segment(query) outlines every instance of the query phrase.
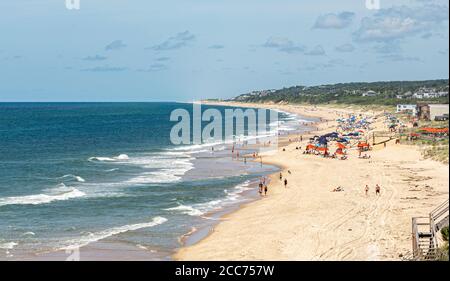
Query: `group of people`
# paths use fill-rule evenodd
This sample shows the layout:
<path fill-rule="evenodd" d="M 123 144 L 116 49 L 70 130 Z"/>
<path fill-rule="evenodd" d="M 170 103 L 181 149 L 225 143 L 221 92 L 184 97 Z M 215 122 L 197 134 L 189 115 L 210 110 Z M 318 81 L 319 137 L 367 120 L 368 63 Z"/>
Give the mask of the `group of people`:
<path fill-rule="evenodd" d="M 262 177 L 260 180 L 259 187 L 259 194 L 262 196 L 267 196 L 268 188 L 267 182 L 267 178 L 266 177 Z M 287 188 L 288 182 L 287 177 L 286 179 L 285 177 L 283 181 L 283 174 L 281 172 L 279 175 L 280 182 L 281 180 L 284 184 L 284 187 Z M 288 170 L 288 174 L 291 174 L 291 172 L 292 171 Z"/>
<path fill-rule="evenodd" d="M 286 178 L 284 180 L 284 184 L 285 188 L 287 188 L 287 184 L 288 182 Z M 279 176 L 280 181 L 283 181 L 283 176 L 281 172 Z M 290 170 L 288 170 L 288 173 L 291 174 Z"/>
<path fill-rule="evenodd" d="M 262 177 L 259 184 L 259 194 L 262 196 L 264 192 L 264 196 L 267 196 L 268 188 L 266 181 L 266 177 Z"/>
<path fill-rule="evenodd" d="M 375 189 L 376 195 L 379 195 L 377 196 L 381 195 L 381 187 L 377 184 L 376 183 Z M 365 195 L 368 196 L 369 192 L 370 189 L 368 185 L 366 185 L 365 188 Z"/>

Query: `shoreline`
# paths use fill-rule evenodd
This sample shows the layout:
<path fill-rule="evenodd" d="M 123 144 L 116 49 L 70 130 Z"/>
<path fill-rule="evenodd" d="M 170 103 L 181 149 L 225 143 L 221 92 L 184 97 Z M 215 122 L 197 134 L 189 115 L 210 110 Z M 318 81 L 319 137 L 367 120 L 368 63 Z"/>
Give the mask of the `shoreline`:
<path fill-rule="evenodd" d="M 172 260 L 177 260 L 177 255 L 180 249 L 190 247 L 198 243 L 200 243 L 214 233 L 214 228 L 219 224 L 229 219 L 232 214 L 238 212 L 254 203 L 264 199 L 266 196 L 257 196 L 252 198 L 248 197 L 245 201 L 240 203 L 225 210 L 218 211 L 213 213 L 212 216 L 216 218 L 217 223 L 198 228 L 193 227 L 192 230 L 187 233 L 182 235 L 179 239 L 181 246 L 179 249 L 175 249 L 175 253 L 171 256 Z M 267 104 L 232 103 L 224 102 L 203 102 L 202 100 L 201 105 L 215 105 L 231 107 L 251 108 L 261 108 L 277 110 L 281 112 L 286 112 L 298 115 L 300 114 L 290 111 L 281 111 L 275 107 L 267 107 Z M 279 163 L 273 163 L 262 161 L 262 165 L 271 165 L 276 167 L 280 170 L 275 173 L 266 174 L 265 177 L 267 177 L 270 183 L 275 181 L 279 172 L 284 172 L 287 170 L 287 166 Z M 301 114 L 302 117 L 318 119 L 321 119 L 309 127 L 318 130 L 320 129 L 317 125 L 325 122 L 321 116 L 312 114 Z M 280 137 L 281 139 L 286 138 L 285 143 L 288 138 L 297 136 L 298 134 L 293 135 L 290 134 Z M 311 136 L 311 130 L 307 130 L 300 136 Z M 254 159 L 251 161 L 259 161 Z M 194 104 L 200 102 L 193 102 Z"/>
<path fill-rule="evenodd" d="M 198 227 L 199 228 L 194 227 L 187 233 L 182 235 L 179 240 L 181 247 L 174 250 L 174 254 L 171 256 L 172 260 L 177 260 L 174 258 L 180 249 L 194 245 L 209 237 L 212 234 L 215 227 L 222 222 L 227 220 L 230 215 L 251 204 L 258 201 L 263 200 L 266 196 L 260 196 L 257 194 L 250 194 L 256 191 L 258 178 L 254 178 L 253 187 L 249 190 L 242 192 L 242 196 L 245 198 L 242 202 L 229 206 L 224 209 L 213 211 L 204 215 L 209 218 L 212 217 L 217 223 L 212 223 L 206 226 Z M 287 169 L 285 165 L 265 162 L 263 160 L 262 164 L 276 167 L 279 171 L 266 174 L 264 176 L 268 178 L 269 184 L 273 182 L 278 173 Z M 201 105 L 217 105 L 231 107 L 254 108 L 266 108 L 262 106 L 254 106 L 251 104 L 247 104 L 211 103 L 206 103 L 202 102 Z M 279 143 L 288 142 L 288 138 L 299 136 L 299 135 L 306 136 L 311 135 L 311 130 L 306 130 L 299 134 L 289 134 L 278 137 L 281 141 Z M 317 119 L 320 116 L 317 116 L 302 114 L 301 117 Z M 315 129 L 318 128 L 315 124 L 320 121 L 316 121 L 314 125 L 307 127 Z M 251 159 L 250 162 L 259 162 L 259 159 Z M 298 113 L 283 111 L 284 112 L 292 113 L 299 115 Z M 192 103 L 198 103 L 197 101 Z M 253 149 L 257 149 L 257 145 L 256 147 Z"/>
<path fill-rule="evenodd" d="M 275 174 L 270 174 L 271 182 L 267 200 L 256 200 L 245 204 L 235 211 L 225 215 L 221 221 L 211 229 L 207 236 L 195 244 L 180 248 L 172 257 L 175 260 L 399 260 L 401 255 L 407 255 L 410 247 L 410 217 L 428 212 L 443 199 L 448 199 L 448 190 L 439 185 L 448 181 L 448 165 L 422 159 L 417 147 L 401 145 L 397 146 L 390 143 L 388 149 L 383 149 L 378 146 L 371 153 L 376 155 L 376 159 L 369 161 L 357 159 L 342 161 L 317 158 L 313 156 L 288 155 L 295 152 L 291 143 L 285 146 L 286 152 L 281 151 L 281 145 L 275 157 L 263 157 L 263 163 L 280 167 L 284 175 L 288 168 L 295 172 L 304 172 L 300 177 L 295 175 L 289 181 L 296 183 L 292 188 L 284 189 L 278 181 Z M 321 118 L 317 125 L 319 134 L 331 129 L 337 116 L 352 113 L 354 109 L 333 108 L 320 106 L 309 109 L 302 105 L 251 104 L 220 102 L 207 102 L 203 104 L 277 109 L 309 117 Z M 423 181 L 434 182 L 431 189 L 420 190 L 421 193 L 427 193 L 422 200 L 406 196 L 413 188 L 405 191 L 403 181 L 412 186 L 414 180 L 404 180 L 405 173 L 416 175 L 424 172 L 431 173 L 436 168 L 441 174 L 436 173 Z M 370 201 L 362 195 L 362 181 L 375 177 L 382 184 L 386 198 L 382 196 Z M 341 163 L 356 170 L 362 170 L 352 175 L 344 170 L 336 173 L 331 170 L 328 175 L 317 180 L 311 166 L 326 171 L 331 168 L 340 169 Z M 334 182 L 333 176 L 351 178 L 338 180 L 345 183 L 346 191 L 341 193 L 331 193 L 329 184 Z M 311 188 L 312 182 L 320 183 L 314 188 L 326 188 L 316 194 Z M 301 191 L 294 191 L 298 180 L 301 184 Z M 337 232 L 332 238 L 326 236 L 329 231 Z M 342 201 L 342 206 L 336 203 L 334 197 L 338 197 Z M 371 162 L 378 162 L 382 167 L 374 167 Z M 300 201 L 308 207 L 296 206 Z M 382 113 L 373 111 L 372 116 Z M 394 217 L 402 222 L 393 221 Z M 357 114 L 369 114 L 361 111 Z M 298 222 L 304 218 L 307 222 Z M 357 187 L 350 186 L 358 183 Z"/>

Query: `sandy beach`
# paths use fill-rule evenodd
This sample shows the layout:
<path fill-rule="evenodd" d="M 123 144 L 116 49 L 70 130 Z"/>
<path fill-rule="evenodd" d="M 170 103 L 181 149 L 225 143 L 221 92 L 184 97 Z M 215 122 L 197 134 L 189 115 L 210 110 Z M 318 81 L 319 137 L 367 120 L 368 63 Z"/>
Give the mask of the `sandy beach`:
<path fill-rule="evenodd" d="M 398 260 L 411 254 L 411 217 L 416 216 L 425 216 L 438 205 L 449 198 L 448 189 L 449 174 L 448 165 L 430 160 L 424 160 L 419 147 L 400 144 L 391 141 L 385 146 L 377 145 L 369 153 L 372 159 L 358 159 L 358 150 L 350 150 L 348 160 L 327 159 L 313 155 L 304 155 L 295 147 L 307 145 L 305 136 L 302 143 L 294 142 L 279 148 L 275 155 L 263 156 L 263 162 L 283 167 L 283 179 L 287 178 L 288 182 L 287 189 L 277 175 L 271 175 L 268 196 L 244 206 L 238 210 L 224 217 L 221 222 L 212 229 L 207 237 L 196 244 L 181 249 L 172 257 L 177 260 Z M 333 132 L 338 124 L 334 120 L 345 114 L 353 113 L 374 116 L 381 112 L 357 110 L 353 108 L 340 108 L 285 105 L 273 105 L 226 103 L 228 105 L 274 108 L 306 116 L 321 117 L 324 121 L 319 124 L 317 134 Z M 380 118 L 372 126 L 375 131 L 385 131 L 384 119 Z M 377 196 L 374 189 L 378 183 L 381 187 L 381 195 Z M 344 188 L 343 192 L 331 192 L 338 186 Z M 364 190 L 367 184 L 370 189 L 367 197 Z"/>

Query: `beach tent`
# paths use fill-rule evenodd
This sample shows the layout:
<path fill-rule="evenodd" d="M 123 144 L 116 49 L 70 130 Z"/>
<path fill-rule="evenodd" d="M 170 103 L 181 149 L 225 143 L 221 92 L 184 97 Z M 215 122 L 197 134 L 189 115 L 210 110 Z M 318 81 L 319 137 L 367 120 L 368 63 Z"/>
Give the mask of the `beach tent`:
<path fill-rule="evenodd" d="M 338 138 L 339 134 L 336 132 L 332 132 L 334 133 L 329 133 L 322 136 L 322 137 L 329 138 Z"/>
<path fill-rule="evenodd" d="M 326 137 L 323 136 L 318 139 L 319 144 L 326 145 L 327 145 L 328 141 Z"/>
<path fill-rule="evenodd" d="M 328 152 L 328 148 L 324 147 L 316 147 L 316 150 L 320 152 L 324 152 L 324 153 Z"/>
<path fill-rule="evenodd" d="M 449 132 L 449 128 L 421 128 L 420 131 L 424 132 L 422 133 L 437 134 L 442 134 L 447 133 Z"/>
<path fill-rule="evenodd" d="M 309 144 L 306 146 L 306 150 L 313 150 L 317 147 L 312 144 Z"/>
<path fill-rule="evenodd" d="M 337 142 L 339 143 L 336 144 L 339 149 L 346 149 L 346 146 L 341 143 Z"/>
<path fill-rule="evenodd" d="M 360 142 L 359 144 L 358 142 L 358 147 L 361 148 L 368 148 L 369 146 L 369 144 L 364 142 Z"/>
<path fill-rule="evenodd" d="M 350 141 L 344 138 L 339 138 L 341 139 L 335 140 L 338 142 L 343 143 L 347 143 Z"/>

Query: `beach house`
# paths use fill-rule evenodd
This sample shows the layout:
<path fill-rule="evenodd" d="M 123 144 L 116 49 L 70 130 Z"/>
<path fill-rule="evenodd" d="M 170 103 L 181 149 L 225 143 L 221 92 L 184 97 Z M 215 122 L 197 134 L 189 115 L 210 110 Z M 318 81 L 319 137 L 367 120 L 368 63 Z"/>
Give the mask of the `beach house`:
<path fill-rule="evenodd" d="M 399 113 L 410 113 L 414 116 L 418 115 L 417 114 L 417 105 L 413 104 L 399 104 L 398 103 L 396 112 Z"/>

